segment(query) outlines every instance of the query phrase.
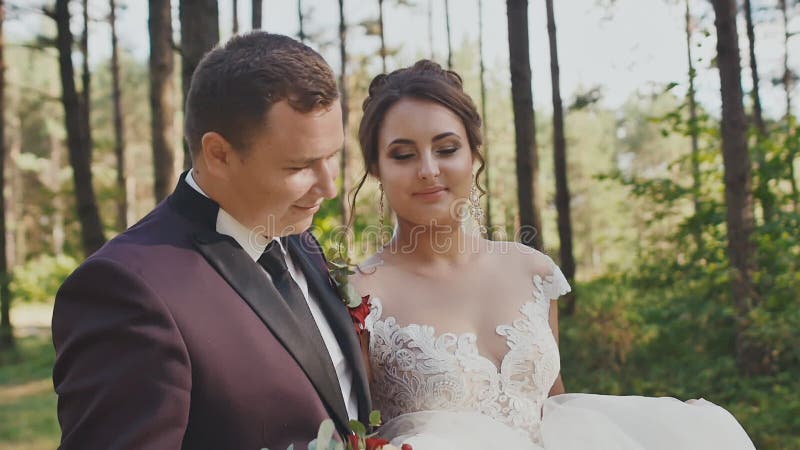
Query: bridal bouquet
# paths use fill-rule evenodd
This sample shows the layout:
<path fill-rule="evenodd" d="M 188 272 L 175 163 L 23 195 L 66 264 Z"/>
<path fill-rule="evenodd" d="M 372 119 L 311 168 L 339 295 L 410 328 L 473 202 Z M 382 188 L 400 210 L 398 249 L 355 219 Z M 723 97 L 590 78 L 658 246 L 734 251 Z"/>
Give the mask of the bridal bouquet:
<path fill-rule="evenodd" d="M 350 421 L 351 434 L 347 436 L 347 442 L 343 443 L 334 439 L 335 427 L 331 419 L 326 419 L 321 424 L 319 428 L 317 438 L 311 441 L 308 445 L 308 450 L 413 450 L 411 445 L 407 444 L 403 444 L 400 448 L 390 444 L 390 442 L 377 436 L 377 433 L 367 434 L 365 425 L 355 420 Z M 380 413 L 374 410 L 369 416 L 370 427 L 375 427 L 379 426 L 381 422 Z M 295 446 L 291 445 L 287 450 L 293 450 Z M 264 448 L 260 450 L 270 450 Z"/>

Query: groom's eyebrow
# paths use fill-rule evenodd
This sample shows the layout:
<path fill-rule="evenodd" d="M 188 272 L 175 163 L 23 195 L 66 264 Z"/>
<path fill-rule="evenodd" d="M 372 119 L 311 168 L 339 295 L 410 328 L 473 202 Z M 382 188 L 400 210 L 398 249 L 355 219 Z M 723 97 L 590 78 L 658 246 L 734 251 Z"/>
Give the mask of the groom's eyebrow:
<path fill-rule="evenodd" d="M 321 157 L 313 158 L 305 158 L 293 160 L 288 161 L 293 164 L 310 164 L 320 160 L 327 159 L 335 155 L 340 152 L 341 148 L 338 148 L 330 153 Z"/>

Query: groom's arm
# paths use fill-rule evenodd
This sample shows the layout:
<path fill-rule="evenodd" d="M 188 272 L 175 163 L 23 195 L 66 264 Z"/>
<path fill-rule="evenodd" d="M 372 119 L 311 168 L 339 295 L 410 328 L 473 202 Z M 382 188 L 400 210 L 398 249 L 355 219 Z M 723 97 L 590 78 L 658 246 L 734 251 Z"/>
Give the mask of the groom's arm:
<path fill-rule="evenodd" d="M 113 260 L 95 257 L 87 261 L 66 280 L 57 294 L 52 325 L 56 359 L 52 377 L 58 397 L 58 417 L 62 432 L 60 450 L 118 449 L 180 449 L 188 419 L 191 384 L 191 372 L 188 354 L 176 325 L 162 300 L 139 276 Z"/>

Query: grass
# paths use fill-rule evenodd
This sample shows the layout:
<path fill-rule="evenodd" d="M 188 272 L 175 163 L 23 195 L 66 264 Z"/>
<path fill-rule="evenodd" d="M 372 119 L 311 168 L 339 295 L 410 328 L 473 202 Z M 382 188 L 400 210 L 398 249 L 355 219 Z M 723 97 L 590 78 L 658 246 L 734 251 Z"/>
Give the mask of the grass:
<path fill-rule="evenodd" d="M 51 375 L 54 353 L 48 329 L 38 326 L 40 321 L 33 323 L 27 323 L 27 316 L 36 316 L 35 311 L 43 309 L 37 306 L 26 309 L 24 304 L 12 311 L 12 318 L 21 308 L 24 327 L 18 327 L 18 331 L 25 330 L 16 340 L 16 347 L 11 350 L 0 351 L 0 450 L 51 450 L 57 447 L 60 435 L 56 414 L 56 395 L 53 390 Z"/>

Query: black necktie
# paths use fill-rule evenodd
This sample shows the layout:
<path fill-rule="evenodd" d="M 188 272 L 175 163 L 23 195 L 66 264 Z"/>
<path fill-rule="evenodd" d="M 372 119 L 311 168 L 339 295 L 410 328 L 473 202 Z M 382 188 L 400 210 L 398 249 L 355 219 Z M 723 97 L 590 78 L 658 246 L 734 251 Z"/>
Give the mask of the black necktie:
<path fill-rule="evenodd" d="M 302 326 L 314 346 L 325 349 L 325 345 L 305 297 L 300 288 L 289 273 L 284 254 L 278 242 L 273 240 L 258 259 L 258 263 L 270 274 L 274 285 L 289 307 L 295 318 Z"/>

